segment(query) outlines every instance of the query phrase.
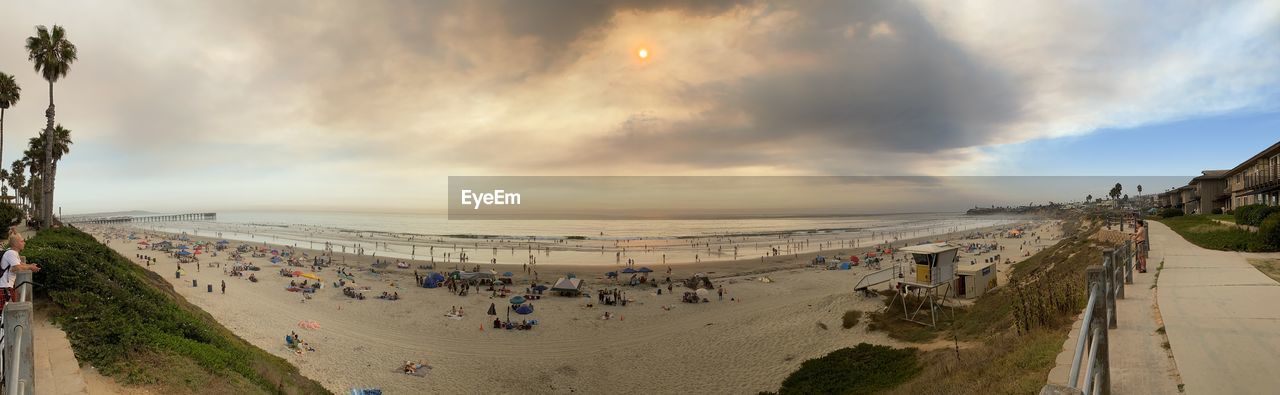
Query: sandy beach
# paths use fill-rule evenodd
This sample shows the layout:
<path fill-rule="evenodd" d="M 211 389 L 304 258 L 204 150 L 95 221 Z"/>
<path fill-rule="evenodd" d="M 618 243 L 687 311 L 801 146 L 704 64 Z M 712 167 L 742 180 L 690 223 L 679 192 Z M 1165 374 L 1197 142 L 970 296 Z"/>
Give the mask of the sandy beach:
<path fill-rule="evenodd" d="M 174 279 L 177 261 L 159 251 L 138 250 L 137 241 L 124 238 L 131 232 L 155 242 L 163 236 L 125 228 L 86 227 L 92 233 L 128 258 L 141 253 L 159 260 L 149 268 L 170 281 L 178 293 L 206 311 L 244 339 L 297 365 L 303 373 L 335 392 L 344 392 L 355 386 L 381 387 L 388 393 L 671 393 L 675 392 L 750 393 L 775 389 L 802 361 L 860 343 L 906 346 L 878 332 L 867 332 L 865 322 L 851 329 L 840 329 L 840 316 L 847 310 L 875 311 L 884 304 L 878 299 L 854 295 L 851 287 L 871 269 L 823 270 L 809 266 L 812 256 L 857 253 L 870 247 L 734 261 L 670 264 L 673 280 L 682 280 L 697 272 L 706 272 L 727 292 L 722 302 L 712 292 L 709 303 L 680 304 L 681 285 L 658 296 L 655 287 L 614 286 L 602 277 L 617 266 L 538 265 L 539 280 L 546 283 L 569 271 L 585 279 L 593 302 L 595 290 L 619 288 L 633 301 L 626 306 L 585 306 L 588 299 L 550 296 L 532 302 L 536 309 L 532 315 L 511 317 L 540 320 L 534 331 L 492 330 L 493 317 L 485 314 L 491 303 L 498 307 L 499 317 L 505 319 L 506 298 L 493 297 L 484 287 L 462 298 L 443 288 L 429 289 L 414 286 L 413 269 L 386 269 L 377 274 L 367 272 L 373 257 L 336 253 L 334 259 L 351 268 L 359 285 L 372 287 L 367 300 L 351 300 L 329 284 L 338 279 L 332 268 L 317 273 L 328 285 L 309 300 L 285 289 L 291 279 L 278 275 L 279 267 L 262 258 L 248 258 L 261 268 L 258 284 L 226 275 L 217 265 L 230 266 L 225 254 L 201 256 L 202 267 L 184 263 L 184 278 Z M 963 239 L 974 230 L 928 238 L 959 243 L 995 242 L 1007 247 L 1002 256 L 1016 262 L 1024 258 L 1019 248 L 1034 252 L 1059 240 L 1056 222 L 1042 222 L 1029 229 L 1028 238 Z M 522 291 L 532 279 L 517 266 L 480 263 L 481 269 L 516 272 L 514 289 Z M 317 351 L 296 354 L 284 346 L 284 336 L 293 331 Z M 408 360 L 425 360 L 430 367 L 424 377 L 405 375 L 399 368 Z M 468 313 L 461 320 L 444 317 L 453 305 L 462 307 Z M 394 302 L 372 298 L 384 291 L 398 292 L 402 299 Z M 961 262 L 990 257 L 995 252 L 982 255 L 961 254 Z M 666 266 L 652 266 L 659 278 L 665 277 Z M 319 329 L 303 329 L 299 322 L 319 323 Z M 219 293 L 219 282 L 227 281 L 226 295 Z M 924 241 L 915 239 L 896 242 L 896 246 Z M 609 320 L 600 319 L 607 310 L 615 316 Z M 214 284 L 213 293 L 206 292 L 206 284 Z"/>

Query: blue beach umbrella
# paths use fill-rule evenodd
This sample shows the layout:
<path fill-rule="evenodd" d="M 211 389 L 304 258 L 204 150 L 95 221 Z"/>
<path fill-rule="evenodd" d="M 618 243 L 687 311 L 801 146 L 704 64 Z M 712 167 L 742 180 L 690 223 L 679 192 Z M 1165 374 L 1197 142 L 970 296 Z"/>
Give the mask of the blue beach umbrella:
<path fill-rule="evenodd" d="M 184 250 L 178 252 L 177 255 L 185 256 L 187 255 L 191 255 L 191 252 L 189 252 Z"/>
<path fill-rule="evenodd" d="M 514 305 L 520 305 L 525 303 L 526 301 L 524 297 L 522 296 L 516 296 L 510 299 L 510 303 Z"/>
<path fill-rule="evenodd" d="M 515 308 L 515 313 L 522 315 L 526 315 L 530 314 L 534 312 L 534 307 L 530 304 L 525 304 L 519 306 Z"/>
<path fill-rule="evenodd" d="M 637 270 L 637 272 L 646 273 L 654 272 L 653 271 L 653 270 L 646 267 L 641 267 L 641 268 Z"/>
<path fill-rule="evenodd" d="M 630 268 L 626 268 L 622 270 L 622 273 L 626 274 L 630 274 L 637 273 L 637 270 Z"/>
<path fill-rule="evenodd" d="M 186 250 L 190 248 L 186 245 L 181 245 L 178 247 L 176 247 L 180 250 Z"/>

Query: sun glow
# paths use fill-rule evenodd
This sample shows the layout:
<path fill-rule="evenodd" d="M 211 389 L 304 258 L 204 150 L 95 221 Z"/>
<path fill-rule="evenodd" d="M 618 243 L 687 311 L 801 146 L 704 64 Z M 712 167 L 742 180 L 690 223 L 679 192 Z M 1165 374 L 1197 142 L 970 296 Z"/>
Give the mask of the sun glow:
<path fill-rule="evenodd" d="M 649 53 L 647 49 L 643 48 L 642 48 L 638 50 L 638 55 L 641 59 L 645 59 L 648 57 Z"/>

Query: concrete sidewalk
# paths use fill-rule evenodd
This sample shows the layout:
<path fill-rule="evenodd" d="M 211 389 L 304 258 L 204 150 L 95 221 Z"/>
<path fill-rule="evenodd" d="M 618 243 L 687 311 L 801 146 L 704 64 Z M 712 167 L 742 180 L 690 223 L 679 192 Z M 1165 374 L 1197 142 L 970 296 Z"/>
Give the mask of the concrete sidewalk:
<path fill-rule="evenodd" d="M 1127 284 L 1125 289 L 1126 299 L 1117 299 L 1117 329 L 1109 330 L 1112 394 L 1177 394 L 1176 369 L 1162 345 L 1164 337 L 1156 332 L 1159 326 L 1155 305 L 1156 290 L 1151 287 L 1155 280 L 1154 260 L 1149 260 L 1149 273 L 1134 272 L 1134 284 Z M 1056 361 L 1058 365 L 1049 373 L 1048 383 L 1064 385 L 1068 378 L 1083 314 L 1077 319 Z M 1081 368 L 1082 378 L 1085 369 Z M 1074 281 L 1085 281 L 1081 278 Z"/>
<path fill-rule="evenodd" d="M 1153 270 L 1164 258 L 1164 268 L 1159 280 L 1158 301 L 1173 354 L 1188 394 L 1272 394 L 1280 392 L 1280 374 L 1275 373 L 1280 366 L 1280 303 L 1280 284 L 1260 272 L 1246 261 L 1251 254 L 1207 250 L 1193 245 L 1162 224 L 1149 221 L 1152 251 L 1149 265 Z"/>
<path fill-rule="evenodd" d="M 89 395 L 88 389 L 82 374 L 81 369 L 64 332 L 49 321 L 47 315 L 44 311 L 37 309 L 33 318 L 33 325 L 35 381 L 35 393 L 40 394 L 71 395 Z"/>

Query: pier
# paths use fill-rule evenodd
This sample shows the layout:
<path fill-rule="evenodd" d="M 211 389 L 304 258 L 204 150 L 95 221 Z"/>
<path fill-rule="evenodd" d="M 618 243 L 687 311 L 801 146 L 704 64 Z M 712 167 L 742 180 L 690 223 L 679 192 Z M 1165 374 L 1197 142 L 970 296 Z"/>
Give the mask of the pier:
<path fill-rule="evenodd" d="M 207 221 L 216 220 L 217 213 L 187 213 L 185 214 L 170 214 L 131 216 L 93 217 L 81 217 L 64 219 L 64 222 L 70 224 L 108 224 L 131 223 L 161 222 L 182 221 Z"/>

